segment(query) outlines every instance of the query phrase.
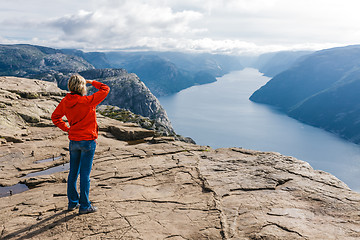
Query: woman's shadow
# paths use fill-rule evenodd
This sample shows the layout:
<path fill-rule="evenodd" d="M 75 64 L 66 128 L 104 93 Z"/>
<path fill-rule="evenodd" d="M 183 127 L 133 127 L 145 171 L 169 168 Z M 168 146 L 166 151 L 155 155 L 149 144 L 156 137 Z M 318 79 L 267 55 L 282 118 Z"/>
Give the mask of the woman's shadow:
<path fill-rule="evenodd" d="M 72 219 L 78 215 L 77 211 L 69 212 L 68 210 L 64 210 L 62 211 L 57 213 L 46 218 L 35 224 L 31 225 L 12 233 L 10 233 L 4 236 L 0 236 L 0 239 L 18 239 L 16 240 L 28 239 L 32 238 L 53 228 L 56 226 L 68 221 Z M 58 217 L 62 215 L 65 215 L 59 219 L 55 220 Z M 24 235 L 21 235 L 26 232 L 28 232 Z"/>

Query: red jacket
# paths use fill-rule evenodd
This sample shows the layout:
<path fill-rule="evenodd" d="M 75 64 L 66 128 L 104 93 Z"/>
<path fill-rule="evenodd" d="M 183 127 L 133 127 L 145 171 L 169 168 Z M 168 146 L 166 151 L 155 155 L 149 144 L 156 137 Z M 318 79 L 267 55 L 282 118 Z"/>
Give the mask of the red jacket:
<path fill-rule="evenodd" d="M 93 80 L 92 85 L 96 88 L 100 90 L 90 96 L 81 96 L 77 94 L 72 93 L 68 93 L 62 100 L 56 108 L 51 117 L 54 124 L 61 129 L 66 132 L 68 132 L 68 136 L 70 140 L 78 141 L 85 140 L 92 140 L 97 139 L 98 135 L 98 127 L 96 119 L 96 107 L 99 103 L 105 99 L 110 90 L 108 86 L 102 83 Z M 66 124 L 61 118 L 65 115 L 71 128 L 69 128 Z"/>

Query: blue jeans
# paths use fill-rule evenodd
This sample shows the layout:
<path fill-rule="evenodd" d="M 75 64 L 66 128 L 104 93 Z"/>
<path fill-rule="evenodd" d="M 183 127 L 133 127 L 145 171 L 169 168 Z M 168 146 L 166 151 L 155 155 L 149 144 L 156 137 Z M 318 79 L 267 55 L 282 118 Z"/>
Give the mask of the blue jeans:
<path fill-rule="evenodd" d="M 93 159 L 96 147 L 96 143 L 95 140 L 87 141 L 74 141 L 70 140 L 69 146 L 70 156 L 70 169 L 68 177 L 67 189 L 68 203 L 68 207 L 75 207 L 80 202 L 80 209 L 86 209 L 90 207 L 89 195 L 90 183 L 90 174 L 92 166 Z M 80 198 L 77 190 L 77 179 L 80 172 Z"/>

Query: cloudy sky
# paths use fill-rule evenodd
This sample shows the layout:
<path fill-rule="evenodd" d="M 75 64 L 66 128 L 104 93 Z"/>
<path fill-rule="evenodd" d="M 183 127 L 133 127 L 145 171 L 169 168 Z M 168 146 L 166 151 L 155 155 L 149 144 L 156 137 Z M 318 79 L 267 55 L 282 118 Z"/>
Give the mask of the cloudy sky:
<path fill-rule="evenodd" d="M 319 49 L 356 44 L 360 44 L 360 0 L 196 0 L 50 0 L 1 0 L 0 5 L 0 44 L 25 43 L 41 45 L 58 48 L 78 48 L 86 51 L 119 50 L 158 50 L 199 51 L 236 54 L 257 53 L 282 50 Z"/>

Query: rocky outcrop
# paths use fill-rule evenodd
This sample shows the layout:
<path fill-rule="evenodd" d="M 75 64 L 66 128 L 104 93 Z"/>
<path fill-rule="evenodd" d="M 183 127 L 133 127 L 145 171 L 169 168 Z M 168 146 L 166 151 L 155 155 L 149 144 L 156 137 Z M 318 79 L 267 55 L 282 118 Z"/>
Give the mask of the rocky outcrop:
<path fill-rule="evenodd" d="M 90 200 L 99 208 L 98 212 L 86 215 L 66 211 L 67 205 L 66 190 L 67 168 L 69 160 L 67 136 L 60 130 L 48 124 L 49 114 L 43 114 L 38 123 L 27 122 L 18 116 L 12 124 L 17 124 L 20 130 L 26 131 L 27 136 L 17 135 L 17 131 L 9 129 L 9 136 L 17 137 L 24 142 L 16 143 L 3 139 L 0 146 L 0 229 L 0 239 L 189 239 L 360 239 L 360 194 L 352 191 L 343 183 L 330 174 L 312 169 L 307 163 L 278 153 L 253 151 L 239 148 L 215 149 L 177 141 L 168 137 L 145 137 L 137 141 L 120 141 L 112 134 L 111 127 L 125 131 L 141 131 L 141 129 L 106 117 L 98 116 L 100 131 L 91 177 Z M 52 108 L 61 97 L 56 94 L 43 95 L 39 98 L 24 99 L 16 93 L 1 89 L 8 112 L 0 112 L 2 116 L 10 111 L 12 107 L 27 103 L 37 103 L 41 100 Z M 7 129 L 0 128 L 1 135 Z"/>
<path fill-rule="evenodd" d="M 12 77 L 0 77 L 0 137 L 9 142 L 25 142 L 26 140 L 30 140 L 29 134 L 29 126 L 31 125 L 38 126 L 36 125 L 51 126 L 50 115 L 55 108 L 59 100 L 64 96 L 65 92 L 59 89 L 54 83 L 50 83 L 38 80 L 34 80 Z"/>
<path fill-rule="evenodd" d="M 189 137 L 184 137 L 180 135 L 176 134 L 172 131 L 167 130 L 167 127 L 160 122 L 155 120 L 148 117 L 144 117 L 140 115 L 132 113 L 131 111 L 114 106 L 108 105 L 101 105 L 97 107 L 97 112 L 102 114 L 104 116 L 121 121 L 125 123 L 134 123 L 138 126 L 142 127 L 142 128 L 154 131 L 156 136 L 170 136 L 175 138 L 175 140 L 184 141 L 184 142 L 196 144 L 194 140 Z"/>
<path fill-rule="evenodd" d="M 97 80 L 106 84 L 111 88 L 110 92 L 106 99 L 100 104 L 117 106 L 118 107 L 129 110 L 134 113 L 145 117 L 149 117 L 151 120 L 155 120 L 158 125 L 162 128 L 162 132 L 166 135 L 174 135 L 175 133 L 165 111 L 158 100 L 135 74 L 129 74 L 123 69 L 96 69 L 85 71 L 80 73 L 84 78 Z M 90 93 L 95 90 L 90 89 Z"/>
<path fill-rule="evenodd" d="M 33 131 L 37 132 L 40 129 L 46 127 L 54 127 L 51 118 L 51 114 L 54 110 L 60 101 L 66 94 L 67 92 L 58 88 L 55 83 L 52 83 L 38 80 L 13 77 L 0 77 L 0 138 L 5 142 L 9 142 L 20 143 L 35 140 L 43 140 L 47 137 L 34 136 Z M 111 132 L 118 140 L 129 141 L 143 139 L 147 137 L 152 137 L 156 134 L 156 129 L 149 129 L 139 128 L 139 124 L 133 123 L 122 124 L 120 129 L 115 125 L 120 122 L 107 118 L 107 120 L 100 120 L 103 124 L 101 129 Z M 105 119 L 101 114 L 99 119 Z M 44 129 L 44 136 L 46 136 L 46 132 Z M 159 132 L 157 135 L 161 135 Z"/>

